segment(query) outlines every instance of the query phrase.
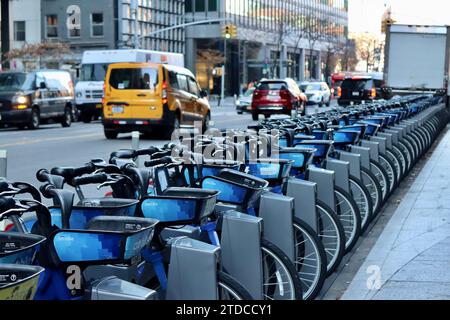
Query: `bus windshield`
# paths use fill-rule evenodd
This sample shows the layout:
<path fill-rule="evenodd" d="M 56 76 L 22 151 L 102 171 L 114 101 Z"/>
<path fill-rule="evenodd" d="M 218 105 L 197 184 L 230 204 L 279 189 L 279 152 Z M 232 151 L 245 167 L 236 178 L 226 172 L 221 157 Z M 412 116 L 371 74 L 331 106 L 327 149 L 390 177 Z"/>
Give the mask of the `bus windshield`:
<path fill-rule="evenodd" d="M 86 64 L 82 65 L 80 81 L 104 81 L 109 64 L 102 64 L 98 63 L 100 64 Z"/>

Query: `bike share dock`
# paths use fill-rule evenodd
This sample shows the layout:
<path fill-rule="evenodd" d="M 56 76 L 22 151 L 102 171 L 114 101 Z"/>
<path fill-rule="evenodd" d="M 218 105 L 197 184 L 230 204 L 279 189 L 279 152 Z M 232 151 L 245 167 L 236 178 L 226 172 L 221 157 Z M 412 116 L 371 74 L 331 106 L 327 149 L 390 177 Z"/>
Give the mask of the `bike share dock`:
<path fill-rule="evenodd" d="M 388 221 L 380 235 L 359 269 L 341 296 L 329 291 L 323 298 L 328 299 L 359 300 L 436 299 L 441 300 L 450 298 L 450 162 L 450 132 L 448 129 L 413 183 L 411 187 L 402 198 L 398 207 Z M 333 286 L 339 286 L 346 281 L 339 277 L 344 277 L 345 270 L 343 270 Z M 360 251 L 367 250 L 362 242 Z"/>

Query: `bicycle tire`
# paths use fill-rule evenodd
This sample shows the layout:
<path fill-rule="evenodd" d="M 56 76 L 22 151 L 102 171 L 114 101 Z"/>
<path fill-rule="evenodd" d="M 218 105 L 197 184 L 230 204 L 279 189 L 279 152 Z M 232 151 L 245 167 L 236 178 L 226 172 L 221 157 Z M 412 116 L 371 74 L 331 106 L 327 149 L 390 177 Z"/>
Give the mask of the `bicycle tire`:
<path fill-rule="evenodd" d="M 334 211 L 330 207 L 320 200 L 316 200 L 316 207 L 318 214 L 318 218 L 319 232 L 318 236 L 322 243 L 324 247 L 326 255 L 327 261 L 327 276 L 330 276 L 337 269 L 341 262 L 345 254 L 345 233 L 342 225 L 338 217 Z M 331 232 L 335 233 L 337 241 L 336 244 L 331 243 L 326 241 L 326 240 L 330 239 L 330 235 L 325 234 L 324 225 L 331 226 Z M 328 219 L 328 224 L 323 220 Z"/>
<path fill-rule="evenodd" d="M 412 157 L 410 152 L 406 146 L 406 145 L 399 141 L 397 146 L 398 148 L 402 153 L 405 158 L 407 165 L 406 171 L 405 175 L 410 172 L 413 166 Z"/>
<path fill-rule="evenodd" d="M 387 174 L 380 164 L 372 160 L 370 161 L 371 169 L 372 173 L 375 175 L 379 182 L 381 187 L 383 196 L 382 198 L 383 204 L 386 202 L 389 195 L 390 186 L 390 182 Z"/>
<path fill-rule="evenodd" d="M 402 166 L 403 166 L 401 162 L 395 155 L 391 150 L 386 150 L 385 156 L 391 161 L 395 168 L 397 173 L 397 186 L 402 181 L 403 175 L 403 170 Z"/>
<path fill-rule="evenodd" d="M 235 298 L 234 300 L 238 300 L 249 301 L 254 300 L 254 299 L 245 287 L 241 285 L 238 281 L 226 273 L 222 271 L 218 271 L 218 279 L 217 283 L 218 287 L 218 294 L 219 300 L 223 301 L 229 299 L 222 299 L 221 290 L 225 290 Z M 232 298 L 228 300 L 233 300 Z"/>
<path fill-rule="evenodd" d="M 399 147 L 395 145 L 393 145 L 391 151 L 394 156 L 399 162 L 401 165 L 401 181 L 403 180 L 407 173 L 408 169 L 408 164 L 406 158 L 406 157 Z"/>
<path fill-rule="evenodd" d="M 382 200 L 382 190 L 380 185 L 378 181 L 371 171 L 363 167 L 361 169 L 362 181 L 371 195 L 372 200 L 374 209 L 373 212 L 372 219 L 378 214 L 381 209 L 383 203 Z"/>
<path fill-rule="evenodd" d="M 346 237 L 345 252 L 346 253 L 350 252 L 355 245 L 359 238 L 361 234 L 361 217 L 357 205 L 352 197 L 348 192 L 338 187 L 336 185 L 334 191 L 336 199 L 336 212 L 344 228 L 345 233 Z M 345 215 L 343 214 L 341 206 L 345 204 L 346 202 L 348 207 L 349 212 L 345 212 Z M 346 230 L 346 225 L 350 224 L 350 225 Z"/>
<path fill-rule="evenodd" d="M 316 298 L 323 286 L 327 274 L 326 265 L 326 254 L 323 246 L 315 231 L 307 224 L 296 217 L 293 218 L 295 249 L 296 258 L 295 265 L 302 284 L 303 300 L 312 300 Z M 317 257 L 317 266 L 312 266 L 303 262 L 307 259 L 312 260 L 309 256 L 314 253 Z M 309 245 L 312 253 L 306 252 L 306 241 L 309 241 Z M 312 273 L 310 269 L 315 269 L 314 279 L 311 280 L 307 277 L 310 277 Z"/>
<path fill-rule="evenodd" d="M 261 239 L 261 250 L 273 256 L 273 258 L 277 259 L 278 264 L 284 268 L 284 270 L 289 277 L 292 285 L 291 292 L 291 297 L 287 299 L 275 299 L 278 300 L 302 300 L 303 298 L 301 282 L 298 274 L 294 264 L 291 260 L 281 249 L 271 242 L 266 239 Z M 277 270 L 278 276 L 281 277 L 279 268 Z M 281 295 L 284 293 L 284 289 L 280 289 Z M 265 284 L 271 279 L 264 279 Z M 266 297 L 270 300 L 275 300 L 271 297 Z M 273 289 L 267 288 L 271 291 Z M 263 265 L 264 267 L 264 260 Z M 275 292 L 272 293 L 275 294 Z"/>
<path fill-rule="evenodd" d="M 350 186 L 353 197 L 355 201 L 359 208 L 361 216 L 361 234 L 363 234 L 367 229 L 371 221 L 374 214 L 374 209 L 372 200 L 371 196 L 369 192 L 362 182 L 357 178 L 353 176 L 350 176 Z M 355 195 L 353 194 L 356 190 L 360 191 L 362 198 L 360 198 L 361 203 L 355 199 Z"/>
<path fill-rule="evenodd" d="M 380 154 L 379 156 L 379 160 L 378 162 L 386 172 L 388 176 L 390 183 L 389 194 L 392 194 L 395 189 L 396 189 L 398 182 L 397 176 L 398 174 L 392 161 L 388 159 L 385 155 L 386 154 Z"/>

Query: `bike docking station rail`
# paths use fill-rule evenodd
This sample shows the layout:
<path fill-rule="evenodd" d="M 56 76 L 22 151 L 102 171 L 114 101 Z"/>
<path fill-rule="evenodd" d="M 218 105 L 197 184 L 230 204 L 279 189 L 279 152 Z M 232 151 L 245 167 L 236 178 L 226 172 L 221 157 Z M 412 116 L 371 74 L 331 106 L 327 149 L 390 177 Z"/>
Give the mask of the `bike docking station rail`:
<path fill-rule="evenodd" d="M 348 163 L 350 174 L 362 180 L 361 167 L 375 173 L 373 163 L 396 153 L 401 147 L 408 159 L 400 165 L 396 188 L 408 175 L 424 154 L 435 144 L 436 148 L 424 165 L 411 187 L 407 186 L 408 189 L 400 202 L 395 204 L 382 202 L 380 209 L 369 225 L 368 230 L 372 229 L 380 220 L 386 210 L 390 211 L 394 208 L 394 212 L 383 218 L 385 225 L 377 231 L 367 243 L 364 234 L 360 237 L 352 253 L 345 255 L 338 270 L 326 280 L 317 299 L 349 299 L 353 300 L 370 299 L 448 299 L 449 280 L 442 279 L 441 274 L 446 274 L 448 269 L 437 256 L 449 251 L 450 245 L 448 223 L 444 221 L 449 218 L 448 207 L 443 208 L 441 197 L 449 198 L 439 186 L 448 186 L 448 181 L 437 181 L 438 177 L 448 176 L 447 172 L 450 141 L 450 130 L 442 138 L 442 131 L 447 127 L 450 120 L 450 110 L 441 104 L 427 109 L 411 118 L 381 131 L 356 145 L 350 147 L 350 151 L 339 151 L 339 159 Z M 379 269 L 380 281 L 377 286 L 372 288 L 368 286 L 369 276 L 368 270 L 374 266 Z M 344 169 L 331 165 L 326 167 L 336 173 L 336 184 L 341 178 L 336 172 Z M 364 247 L 360 253 L 355 253 L 355 248 Z M 357 264 L 348 270 L 345 266 L 353 263 Z M 397 193 L 393 189 L 387 196 Z M 414 244 L 410 243 L 412 239 L 416 239 Z M 361 256 L 367 251 L 368 256 Z M 450 261 L 446 255 L 445 261 Z"/>
<path fill-rule="evenodd" d="M 295 249 L 293 223 L 294 210 L 295 202 L 294 198 L 268 192 L 261 196 L 260 203 L 260 211 L 259 215 L 264 221 L 264 234 L 265 238 L 272 242 L 285 252 L 292 262 L 295 262 Z"/>
<path fill-rule="evenodd" d="M 264 298 L 263 291 L 263 271 L 262 262 L 261 239 L 263 228 L 263 219 L 236 211 L 229 210 L 223 213 L 223 219 L 221 241 L 220 240 L 222 251 L 221 264 L 224 269 L 247 289 L 254 299 L 261 300 Z"/>
<path fill-rule="evenodd" d="M 287 196 L 294 198 L 294 213 L 296 217 L 302 220 L 312 228 L 316 232 L 318 232 L 318 217 L 316 209 L 317 188 L 317 184 L 314 182 L 292 178 L 289 178 L 287 186 Z"/>
<path fill-rule="evenodd" d="M 217 279 L 217 265 L 220 260 L 220 248 L 197 240 L 186 237 L 181 237 L 172 241 L 171 254 L 171 262 L 169 266 L 168 279 L 168 285 L 166 299 L 169 300 L 218 300 Z M 192 272 L 192 270 L 201 270 L 201 272 Z"/>

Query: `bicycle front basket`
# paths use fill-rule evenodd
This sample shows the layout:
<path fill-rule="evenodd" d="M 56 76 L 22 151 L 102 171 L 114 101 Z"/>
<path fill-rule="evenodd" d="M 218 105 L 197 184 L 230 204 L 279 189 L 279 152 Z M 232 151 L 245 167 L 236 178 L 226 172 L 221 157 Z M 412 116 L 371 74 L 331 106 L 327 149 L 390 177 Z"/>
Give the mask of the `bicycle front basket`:
<path fill-rule="evenodd" d="M 56 255 L 59 259 L 59 263 L 66 264 L 89 265 L 117 264 L 127 263 L 131 262 L 150 241 L 155 227 L 158 221 L 156 220 L 141 218 L 119 217 L 100 216 L 92 219 L 88 224 L 87 230 L 67 230 L 61 229 L 53 233 L 51 239 Z"/>
<path fill-rule="evenodd" d="M 75 206 L 73 207 L 70 218 L 70 225 L 71 229 L 85 229 L 90 220 L 99 216 L 127 216 L 131 217 L 135 215 L 136 209 L 139 202 L 138 200 L 113 198 L 99 198 L 97 199 L 85 199 Z M 52 223 L 62 229 L 61 211 L 60 208 L 55 207 L 51 207 L 50 211 L 52 219 Z"/>
<path fill-rule="evenodd" d="M 285 159 L 260 159 L 253 163 L 248 163 L 246 166 L 246 172 L 249 174 L 268 181 L 270 185 L 281 185 L 286 178 L 288 177 L 292 167 L 293 161 Z"/>
<path fill-rule="evenodd" d="M 34 263 L 34 260 L 40 244 L 44 242 L 46 238 L 38 235 L 28 234 L 23 234 L 11 232 L 0 232 L 0 264 L 17 264 L 30 265 Z"/>
<path fill-rule="evenodd" d="M 143 199 L 141 203 L 141 211 L 144 217 L 156 219 L 162 224 L 166 226 L 186 224 L 190 224 L 199 225 L 201 220 L 209 216 L 213 213 L 219 191 L 206 190 L 186 188 L 169 188 L 160 196 L 150 196 Z"/>
<path fill-rule="evenodd" d="M 33 300 L 38 284 L 40 276 L 44 272 L 44 268 L 37 266 L 33 266 L 10 264 L 0 264 L 0 301 L 5 300 Z"/>
<path fill-rule="evenodd" d="M 232 170 L 224 169 L 215 177 L 207 177 L 202 180 L 201 188 L 208 190 L 216 190 L 220 192 L 217 199 L 221 202 L 250 207 L 258 200 L 260 195 L 268 187 L 269 182 L 255 176 Z"/>

